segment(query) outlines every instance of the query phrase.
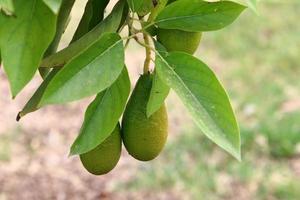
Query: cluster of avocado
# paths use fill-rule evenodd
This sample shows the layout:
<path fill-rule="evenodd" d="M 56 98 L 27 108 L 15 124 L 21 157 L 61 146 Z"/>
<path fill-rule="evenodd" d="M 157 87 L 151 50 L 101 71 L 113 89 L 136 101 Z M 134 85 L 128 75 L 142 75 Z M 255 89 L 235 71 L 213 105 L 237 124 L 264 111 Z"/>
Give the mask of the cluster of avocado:
<path fill-rule="evenodd" d="M 141 75 L 133 91 L 125 110 L 122 121 L 122 126 L 121 129 L 119 123 L 115 129 L 108 138 L 94 149 L 86 153 L 80 155 L 81 162 L 88 171 L 93 174 L 98 175 L 106 174 L 114 168 L 119 160 L 121 154 L 122 144 L 122 140 L 128 153 L 136 159 L 142 161 L 148 161 L 157 157 L 162 150 L 166 142 L 168 133 L 168 122 L 166 109 L 164 104 L 163 106 L 149 117 L 146 114 L 146 108 L 152 85 L 152 74 L 147 74 L 145 75 Z"/>
<path fill-rule="evenodd" d="M 122 140 L 128 153 L 136 159 L 142 161 L 148 161 L 152 160 L 158 156 L 162 150 L 166 142 L 168 133 L 168 124 L 167 113 L 165 105 L 163 104 L 160 109 L 147 118 L 146 109 L 152 85 L 153 74 L 145 74 L 141 75 L 134 89 L 126 107 L 123 117 L 121 127 L 118 125 L 108 138 L 94 149 L 86 153 L 80 155 L 81 162 L 90 173 L 97 175 L 105 174 L 111 171 L 117 164 L 120 158 L 122 146 Z M 192 54 L 196 51 L 201 39 L 201 32 L 188 32 L 180 30 L 162 29 L 158 29 L 156 32 L 158 41 L 170 52 L 173 51 L 181 51 L 187 53 Z M 168 4 L 172 3 L 175 0 L 169 0 Z"/>

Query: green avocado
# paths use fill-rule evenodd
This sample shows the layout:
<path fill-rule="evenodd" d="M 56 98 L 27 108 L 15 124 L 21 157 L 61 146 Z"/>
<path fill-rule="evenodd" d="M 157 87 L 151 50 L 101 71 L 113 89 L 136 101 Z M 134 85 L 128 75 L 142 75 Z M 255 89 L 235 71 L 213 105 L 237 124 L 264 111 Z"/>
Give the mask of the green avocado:
<path fill-rule="evenodd" d="M 164 104 L 160 109 L 153 114 L 148 118 L 146 114 L 146 109 L 152 85 L 152 75 L 147 74 L 145 75 L 141 75 L 133 91 L 124 113 L 122 121 L 122 130 L 121 130 L 123 142 L 129 154 L 138 160 L 143 161 L 148 161 L 153 159 L 157 157 L 162 150 L 166 142 L 168 133 L 168 125 L 167 112 Z"/>
<path fill-rule="evenodd" d="M 86 153 L 80 155 L 80 159 L 83 165 L 86 169 L 86 170 L 92 174 L 97 175 L 101 175 L 105 174 L 109 172 L 115 167 L 119 160 L 120 159 L 122 143 L 121 138 L 120 130 L 120 126 L 118 125 L 111 134 L 108 138 L 107 138 L 99 145 L 94 149 Z"/>
<path fill-rule="evenodd" d="M 170 52 L 173 51 L 180 51 L 185 52 L 190 54 L 194 54 L 198 47 L 200 43 L 202 34 L 201 32 L 190 32 L 174 29 L 158 29 L 157 38 L 160 43 Z"/>

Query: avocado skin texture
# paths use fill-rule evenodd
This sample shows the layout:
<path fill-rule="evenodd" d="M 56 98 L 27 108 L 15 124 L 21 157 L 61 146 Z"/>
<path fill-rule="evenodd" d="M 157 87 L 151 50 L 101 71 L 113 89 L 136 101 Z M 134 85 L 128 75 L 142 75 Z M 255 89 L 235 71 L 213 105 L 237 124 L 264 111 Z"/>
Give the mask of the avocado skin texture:
<path fill-rule="evenodd" d="M 158 40 L 169 52 L 174 51 L 180 51 L 185 52 L 190 54 L 194 54 L 198 47 L 201 40 L 202 33 L 200 32 L 190 32 L 174 29 L 158 29 L 157 38 Z"/>
<path fill-rule="evenodd" d="M 86 153 L 80 155 L 80 159 L 83 165 L 86 169 L 86 170 L 92 174 L 97 175 L 101 175 L 105 174 L 109 172 L 115 167 L 119 160 L 120 159 L 122 144 L 119 123 L 117 126 L 108 138 L 105 139 L 102 143 L 92 150 Z"/>
<path fill-rule="evenodd" d="M 162 150 L 166 142 L 168 133 L 168 125 L 167 112 L 164 104 L 160 109 L 147 118 L 146 111 L 147 103 L 149 98 L 150 92 L 152 85 L 152 75 L 149 74 L 140 76 L 140 77 L 133 91 L 124 113 L 122 121 L 122 136 L 123 142 L 129 154 L 138 160 L 143 161 L 148 161 L 153 159 L 157 157 Z"/>

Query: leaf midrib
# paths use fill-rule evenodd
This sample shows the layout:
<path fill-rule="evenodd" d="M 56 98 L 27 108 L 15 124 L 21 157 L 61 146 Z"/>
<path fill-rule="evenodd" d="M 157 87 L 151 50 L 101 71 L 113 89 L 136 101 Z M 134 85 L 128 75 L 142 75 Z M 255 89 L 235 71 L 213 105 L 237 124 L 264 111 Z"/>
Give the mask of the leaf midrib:
<path fill-rule="evenodd" d="M 160 23 L 168 21 L 177 20 L 186 19 L 184 18 L 199 17 L 205 17 L 209 15 L 212 15 L 210 14 L 214 12 L 208 12 L 210 13 L 202 14 L 186 15 L 184 16 L 172 17 L 156 21 L 156 23 Z M 226 9 L 222 10 L 222 12 L 217 13 L 219 14 L 225 12 L 223 11 L 237 10 L 234 8 L 230 8 L 232 9 Z"/>
<path fill-rule="evenodd" d="M 91 123 L 93 117 L 98 109 L 98 108 L 102 106 L 106 97 L 108 94 L 110 88 L 108 88 L 108 89 L 104 91 L 104 95 L 102 97 L 100 101 L 94 110 L 92 114 L 88 119 L 86 122 L 86 124 L 90 124 L 90 121 Z M 85 127 L 81 132 L 81 133 L 85 131 L 86 129 L 86 125 Z"/>
<path fill-rule="evenodd" d="M 120 39 L 117 41 L 112 45 L 100 54 L 93 59 L 87 64 L 86 65 L 86 66 L 91 64 L 95 62 L 95 60 L 100 59 L 98 58 L 103 57 L 104 53 L 105 55 L 106 53 L 117 45 L 123 40 L 121 39 Z M 53 94 L 58 92 L 68 83 L 76 76 L 72 76 L 71 78 L 66 81 L 60 86 L 58 90 L 57 90 L 53 93 L 49 97 L 53 95 Z M 79 70 L 75 75 L 79 73 L 82 70 Z M 81 68 L 83 69 L 86 67 Z M 79 54 L 78 56 L 80 56 Z"/>
<path fill-rule="evenodd" d="M 157 53 L 161 59 L 162 59 L 165 64 L 167 64 L 168 68 L 173 71 L 176 77 L 181 83 L 188 92 L 192 97 L 197 104 L 201 106 L 206 113 L 207 116 L 209 116 L 210 120 L 214 122 L 214 126 L 223 134 L 221 135 L 226 135 L 216 124 L 215 120 L 212 117 L 202 105 L 203 104 L 199 103 L 197 97 L 195 97 L 195 95 L 191 92 L 189 88 L 178 75 L 165 59 L 158 53 L 160 52 L 157 52 Z M 227 143 L 228 143 L 227 138 L 226 136 L 225 138 Z M 231 145 L 230 142 L 229 144 Z"/>

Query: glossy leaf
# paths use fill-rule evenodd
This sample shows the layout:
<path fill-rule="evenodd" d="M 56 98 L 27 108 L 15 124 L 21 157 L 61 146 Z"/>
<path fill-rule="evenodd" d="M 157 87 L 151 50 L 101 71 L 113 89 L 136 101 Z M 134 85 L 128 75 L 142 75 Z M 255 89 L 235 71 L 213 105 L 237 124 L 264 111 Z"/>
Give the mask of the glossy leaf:
<path fill-rule="evenodd" d="M 169 93 L 170 89 L 170 87 L 163 82 L 156 72 L 155 72 L 153 76 L 152 87 L 150 93 L 149 99 L 147 104 L 147 108 L 146 113 L 148 118 L 149 117 L 158 110 L 159 110 L 164 103 Z"/>
<path fill-rule="evenodd" d="M 240 135 L 238 125 L 228 97 L 224 89 L 215 75 L 212 70 L 210 70 L 208 66 L 193 56 L 180 52 L 174 52 L 165 57 L 158 53 L 157 52 L 156 65 L 156 69 L 162 80 L 174 90 L 187 108 L 194 120 L 203 133 L 214 142 L 227 151 L 239 160 L 240 160 Z"/>
<path fill-rule="evenodd" d="M 257 0 L 247 0 L 247 2 L 250 8 L 257 13 L 258 13 L 257 6 Z"/>
<path fill-rule="evenodd" d="M 46 5 L 56 14 L 57 14 L 60 8 L 60 6 L 63 0 L 43 0 Z"/>
<path fill-rule="evenodd" d="M 38 106 L 43 95 L 47 87 L 50 82 L 58 72 L 60 70 L 58 69 L 53 69 L 46 77 L 42 83 L 38 88 L 30 99 L 25 105 L 23 109 L 18 113 L 17 120 L 18 121 L 24 116 L 29 113 L 38 110 Z"/>
<path fill-rule="evenodd" d="M 127 0 L 130 8 L 131 8 L 132 11 L 138 13 L 138 15 L 143 16 L 150 12 L 151 10 L 154 6 L 152 0 Z"/>
<path fill-rule="evenodd" d="M 14 13 L 14 8 L 13 1 L 11 0 L 0 0 L 0 12 L 2 12 L 7 15 L 13 15 Z"/>
<path fill-rule="evenodd" d="M 153 21 L 157 16 L 165 7 L 168 3 L 168 0 L 159 0 L 158 2 L 157 0 L 157 5 L 151 10 L 151 14 L 150 14 L 148 19 L 147 22 L 149 23 L 153 22 Z"/>
<path fill-rule="evenodd" d="M 155 22 L 160 28 L 171 29 L 177 29 L 187 31 L 196 32 L 211 31 L 220 29 L 232 23 L 240 14 L 246 7 L 242 5 L 233 2 L 227 1 L 210 2 L 199 0 L 179 0 L 165 7 L 159 14 L 155 20 Z"/>
<path fill-rule="evenodd" d="M 11 87 L 12 95 L 16 96 L 21 89 L 31 80 L 39 65 L 41 59 L 45 51 L 52 40 L 55 33 L 56 23 L 56 17 L 46 5 L 42 1 L 32 0 L 28 0 L 26 1 L 14 1 L 15 7 L 16 17 L 7 17 L 3 15 L 0 15 L 0 46 L 4 68 L 7 74 Z"/>
<path fill-rule="evenodd" d="M 170 89 L 170 87 L 163 82 L 156 71 L 154 71 L 153 79 L 152 83 L 152 87 L 150 93 L 146 111 L 147 117 L 149 117 L 159 109 L 163 104 L 169 93 Z M 161 53 L 159 54 L 166 55 L 167 53 L 167 51 L 160 43 L 156 42 L 155 45 L 156 49 Z M 155 64 L 159 64 L 161 63 L 157 63 Z"/>
<path fill-rule="evenodd" d="M 81 99 L 82 98 L 90 96 L 102 91 L 111 85 L 117 78 L 123 69 L 124 63 L 124 51 L 122 39 L 117 33 L 105 33 L 102 37 L 86 50 L 65 65 L 51 81 L 45 91 L 40 103 L 40 106 L 48 104 L 63 103 Z"/>
<path fill-rule="evenodd" d="M 62 2 L 59 12 L 57 16 L 56 31 L 54 38 L 44 54 L 44 58 L 55 53 L 57 50 L 63 34 L 64 33 L 69 22 L 71 12 L 75 2 L 75 0 L 68 0 Z M 48 74 L 50 73 L 51 69 L 52 68 L 41 68 L 41 66 L 38 70 L 42 78 L 45 79 Z"/>
<path fill-rule="evenodd" d="M 97 26 L 99 28 L 93 32 L 87 33 L 90 34 L 94 34 L 86 39 L 85 35 L 84 38 L 80 39 L 80 44 L 86 45 L 90 43 L 91 43 L 93 38 L 96 40 L 106 32 L 116 32 L 119 26 L 120 26 L 120 22 L 122 17 L 123 8 L 118 3 L 116 9 L 114 9 L 109 17 L 105 18 L 103 22 Z M 38 106 L 44 93 L 50 82 L 54 77 L 54 76 L 59 70 L 59 68 L 50 72 L 46 79 L 43 82 L 35 92 L 31 99 L 27 102 L 25 106 L 19 114 L 18 113 L 17 119 L 19 119 L 27 114 L 36 110 L 39 108 Z M 116 17 L 111 17 L 111 15 L 115 16 Z M 73 42 L 76 43 L 78 42 Z"/>
<path fill-rule="evenodd" d="M 257 6 L 258 1 L 256 0 L 232 0 L 232 1 L 246 5 L 256 13 L 258 13 Z"/>
<path fill-rule="evenodd" d="M 109 2 L 109 0 L 100 0 L 102 1 L 96 0 L 89 0 L 86 5 L 84 13 L 82 17 L 74 35 L 72 41 L 76 41 L 77 40 L 92 29 L 100 22 L 102 21 L 104 16 L 104 12 L 106 7 Z"/>
<path fill-rule="evenodd" d="M 96 96 L 95 100 L 89 105 L 86 111 L 84 121 L 79 134 L 72 146 L 70 154 L 72 155 L 85 153 L 93 149 L 106 139 L 110 135 L 114 129 L 125 108 L 126 104 L 130 91 L 130 82 L 128 74 L 126 67 L 125 66 L 122 72 L 114 84 Z"/>
<path fill-rule="evenodd" d="M 107 17 L 99 24 L 93 29 L 82 37 L 76 41 L 74 42 L 64 49 L 44 59 L 42 63 L 41 64 L 42 67 L 60 67 L 64 65 L 70 61 L 73 58 L 83 51 L 84 51 L 96 41 L 97 41 L 102 34 L 106 32 L 116 32 L 120 26 L 121 23 L 123 18 L 123 15 L 126 9 L 124 1 L 119 1 L 115 6 L 110 15 Z"/>
<path fill-rule="evenodd" d="M 96 26 L 99 22 L 103 20 L 105 12 L 105 8 L 106 8 L 110 0 L 104 0 L 98 1 L 100 0 L 92 0 L 93 2 L 93 14 L 89 24 L 90 24 L 90 29 L 91 29 Z"/>

